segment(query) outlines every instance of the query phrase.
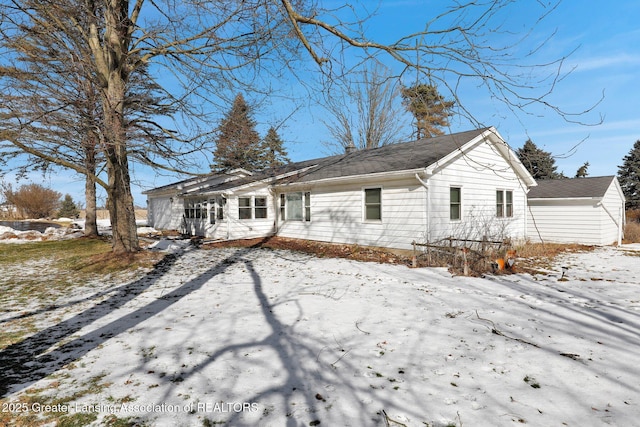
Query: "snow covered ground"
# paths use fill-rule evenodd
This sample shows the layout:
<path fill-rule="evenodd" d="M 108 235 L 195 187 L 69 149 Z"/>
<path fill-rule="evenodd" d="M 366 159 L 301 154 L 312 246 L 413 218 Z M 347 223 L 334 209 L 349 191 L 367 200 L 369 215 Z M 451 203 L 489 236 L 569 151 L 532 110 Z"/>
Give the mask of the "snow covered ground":
<path fill-rule="evenodd" d="M 163 267 L 127 283 L 108 280 L 84 285 L 52 302 L 2 307 L 0 324 L 31 317 L 39 329 L 23 341 L 1 351 L 0 394 L 8 402 L 24 402 L 24 396 L 36 390 L 66 403 L 61 408 L 26 407 L 27 412 L 60 410 L 98 414 L 94 424 L 101 425 L 109 416 L 130 417 L 152 426 L 191 426 L 214 425 L 241 426 L 497 426 L 519 424 L 538 426 L 640 425 L 640 244 L 565 255 L 544 275 L 513 274 L 479 278 L 453 277 L 444 269 L 410 269 L 406 267 L 321 258 L 286 251 L 249 248 L 204 250 L 186 247 L 182 252 L 175 243 L 158 247 L 176 252 Z M 92 393 L 77 392 L 99 383 Z"/>
<path fill-rule="evenodd" d="M 64 240 L 83 236 L 84 224 L 84 220 L 73 220 L 66 218 L 61 218 L 56 221 L 61 225 L 59 228 L 53 227 L 46 228 L 43 232 L 32 230 L 20 231 L 6 226 L 0 225 L 0 243 L 25 243 L 37 241 Z M 100 234 L 111 235 L 111 227 L 110 220 L 97 220 L 98 230 Z M 138 234 L 141 235 L 157 232 L 152 227 L 146 227 L 146 220 L 138 220 Z M 26 222 L 39 222 L 39 220 L 29 220 Z"/>

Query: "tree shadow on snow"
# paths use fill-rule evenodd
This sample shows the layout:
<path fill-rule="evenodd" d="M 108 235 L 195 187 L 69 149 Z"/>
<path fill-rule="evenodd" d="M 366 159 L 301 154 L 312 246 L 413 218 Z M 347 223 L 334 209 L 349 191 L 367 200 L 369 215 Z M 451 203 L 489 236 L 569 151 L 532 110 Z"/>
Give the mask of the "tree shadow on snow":
<path fill-rule="evenodd" d="M 238 255 L 234 254 L 214 265 L 203 273 L 170 292 L 133 311 L 81 336 L 73 337 L 76 333 L 140 296 L 144 292 L 158 282 L 168 270 L 174 266 L 181 255 L 170 254 L 153 270 L 140 279 L 112 290 L 113 295 L 93 306 L 69 318 L 36 333 L 19 342 L 0 350 L 0 398 L 14 392 L 23 390 L 35 382 L 59 370 L 69 363 L 77 360 L 113 337 L 131 329 L 142 322 L 156 315 L 203 286 L 208 281 L 217 275 L 222 273 L 233 263 L 229 259 Z M 238 249 L 239 253 L 250 251 L 252 248 Z"/>

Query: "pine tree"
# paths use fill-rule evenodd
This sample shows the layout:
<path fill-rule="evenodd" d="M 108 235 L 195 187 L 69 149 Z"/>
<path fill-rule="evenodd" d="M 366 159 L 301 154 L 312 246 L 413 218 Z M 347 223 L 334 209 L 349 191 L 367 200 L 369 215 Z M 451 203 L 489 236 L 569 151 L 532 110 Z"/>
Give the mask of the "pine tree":
<path fill-rule="evenodd" d="M 238 94 L 235 99 L 232 108 L 222 120 L 218 128 L 218 136 L 214 153 L 214 163 L 211 168 L 216 171 L 230 170 L 240 168 L 251 170 L 261 169 L 262 164 L 260 157 L 260 137 L 258 133 L 255 129 L 256 123 L 251 116 L 251 108 L 245 101 L 242 95 Z"/>
<path fill-rule="evenodd" d="M 404 87 L 401 91 L 403 102 L 407 110 L 413 115 L 416 120 L 417 139 L 445 134 L 440 128 L 449 126 L 448 118 L 453 115 L 451 110 L 455 104 L 453 101 L 446 101 L 439 93 L 435 86 L 427 84 L 419 84 L 409 87 Z"/>
<path fill-rule="evenodd" d="M 588 161 L 587 161 L 578 169 L 576 173 L 575 178 L 580 178 L 587 177 L 588 175 L 588 168 L 590 165 Z"/>
<path fill-rule="evenodd" d="M 563 174 L 556 171 L 555 159 L 551 155 L 551 153 L 538 148 L 529 138 L 521 148 L 517 149 L 516 154 L 527 170 L 530 172 L 534 179 L 538 180 L 564 178 Z"/>
<path fill-rule="evenodd" d="M 262 154 L 262 166 L 266 168 L 269 167 L 275 167 L 283 165 L 290 162 L 290 161 L 282 140 L 274 127 L 270 127 L 260 146 L 260 150 Z"/>
<path fill-rule="evenodd" d="M 628 154 L 623 159 L 623 163 L 618 170 L 618 179 L 627 201 L 626 205 L 627 209 L 640 209 L 640 140 L 637 140 Z"/>
<path fill-rule="evenodd" d="M 71 218 L 73 219 L 79 217 L 79 211 L 70 194 L 66 194 L 64 199 L 61 204 L 60 209 L 58 212 L 58 217 Z"/>

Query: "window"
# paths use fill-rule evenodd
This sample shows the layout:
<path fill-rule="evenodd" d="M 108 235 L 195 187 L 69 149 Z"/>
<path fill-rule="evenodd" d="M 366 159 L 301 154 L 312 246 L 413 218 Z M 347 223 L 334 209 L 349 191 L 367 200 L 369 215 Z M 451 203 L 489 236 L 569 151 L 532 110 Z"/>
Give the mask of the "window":
<path fill-rule="evenodd" d="M 450 220 L 461 220 L 461 187 L 450 187 Z"/>
<path fill-rule="evenodd" d="M 244 220 L 248 219 L 252 219 L 251 198 L 252 197 L 239 197 L 239 219 Z"/>
<path fill-rule="evenodd" d="M 290 193 L 286 194 L 286 219 L 290 220 L 303 221 L 302 200 L 302 193 L 297 192 L 295 193 Z"/>
<path fill-rule="evenodd" d="M 210 210 L 209 214 L 210 224 L 214 224 L 218 221 L 224 220 L 224 206 L 226 203 L 226 198 L 222 197 L 223 196 L 219 196 L 214 199 L 210 199 L 209 202 Z"/>
<path fill-rule="evenodd" d="M 283 222 L 286 219 L 285 214 L 286 199 L 285 194 L 280 194 L 280 218 Z"/>
<path fill-rule="evenodd" d="M 513 192 L 509 190 L 496 190 L 496 217 L 513 217 Z"/>
<path fill-rule="evenodd" d="M 293 193 L 280 194 L 280 216 L 282 220 L 303 221 L 311 221 L 311 192 L 295 192 Z"/>
<path fill-rule="evenodd" d="M 259 219 L 263 219 L 267 218 L 267 199 L 263 197 L 255 197 L 254 200 L 254 218 Z"/>
<path fill-rule="evenodd" d="M 226 204 L 226 198 L 221 196 L 216 198 L 216 219 L 219 220 L 224 220 L 224 208 Z"/>
<path fill-rule="evenodd" d="M 216 223 L 215 206 L 215 199 L 210 199 L 209 201 L 209 205 L 211 208 L 209 214 L 209 220 L 210 224 L 214 224 Z"/>
<path fill-rule="evenodd" d="M 238 197 L 239 205 L 239 220 L 262 219 L 267 218 L 267 201 L 266 197 Z"/>
<path fill-rule="evenodd" d="M 202 218 L 206 220 L 207 216 L 207 199 L 191 199 L 189 200 L 185 200 L 184 209 L 184 214 L 185 218 L 192 219 L 200 219 Z"/>
<path fill-rule="evenodd" d="M 506 191 L 506 216 L 509 217 L 513 217 L 513 192 L 511 191 Z"/>
<path fill-rule="evenodd" d="M 311 220 L 311 211 L 310 192 L 305 192 L 304 195 L 305 218 L 305 222 L 306 220 L 307 222 Z"/>
<path fill-rule="evenodd" d="M 371 188 L 364 190 L 364 216 L 365 220 L 381 220 L 381 188 Z"/>

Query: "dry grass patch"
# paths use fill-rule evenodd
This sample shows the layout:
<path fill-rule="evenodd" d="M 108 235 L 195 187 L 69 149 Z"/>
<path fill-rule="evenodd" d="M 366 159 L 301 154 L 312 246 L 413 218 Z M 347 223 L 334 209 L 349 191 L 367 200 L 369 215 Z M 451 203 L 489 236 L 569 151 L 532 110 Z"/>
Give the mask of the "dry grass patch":
<path fill-rule="evenodd" d="M 272 237 L 207 243 L 202 246 L 203 248 L 228 247 L 257 247 L 288 250 L 310 254 L 320 257 L 341 258 L 363 261 L 407 265 L 411 265 L 411 251 L 403 250 L 393 250 L 389 249 L 357 245 L 338 244 L 300 239 L 285 238 L 277 236 Z"/>
<path fill-rule="evenodd" d="M 413 251 L 407 250 L 394 250 L 354 245 L 337 244 L 297 239 L 293 239 L 274 236 L 274 237 L 206 243 L 202 248 L 229 247 L 262 247 L 289 250 L 310 254 L 320 257 L 344 258 L 353 260 L 397 264 L 411 266 Z M 554 258 L 563 253 L 582 252 L 592 250 L 596 247 L 576 244 L 534 244 L 529 243 L 515 247 L 518 259 L 515 271 L 534 273 L 543 273 L 544 268 L 550 268 Z M 484 271 L 475 272 L 479 274 L 490 271 L 490 263 L 484 262 Z M 452 256 L 442 260 L 442 265 L 446 267 Z M 418 267 L 425 267 L 427 262 L 421 262 L 419 257 Z"/>
<path fill-rule="evenodd" d="M 568 253 L 586 252 L 594 250 L 595 246 L 575 244 L 536 243 L 527 243 L 517 247 L 518 265 L 518 270 L 532 274 L 546 274 L 546 270 L 550 269 L 553 261 L 557 256 Z"/>
<path fill-rule="evenodd" d="M 624 238 L 623 243 L 640 243 L 640 222 L 629 222 L 625 225 L 624 232 Z"/>
<path fill-rule="evenodd" d="M 0 245 L 0 268 L 9 272 L 12 266 L 41 263 L 43 267 L 61 270 L 66 274 L 77 273 L 89 275 L 96 274 L 106 274 L 141 268 L 151 268 L 163 258 L 164 254 L 150 251 L 141 251 L 137 253 L 118 255 L 111 252 L 111 245 L 107 239 L 97 238 L 80 238 L 71 240 L 35 242 L 16 245 Z"/>

